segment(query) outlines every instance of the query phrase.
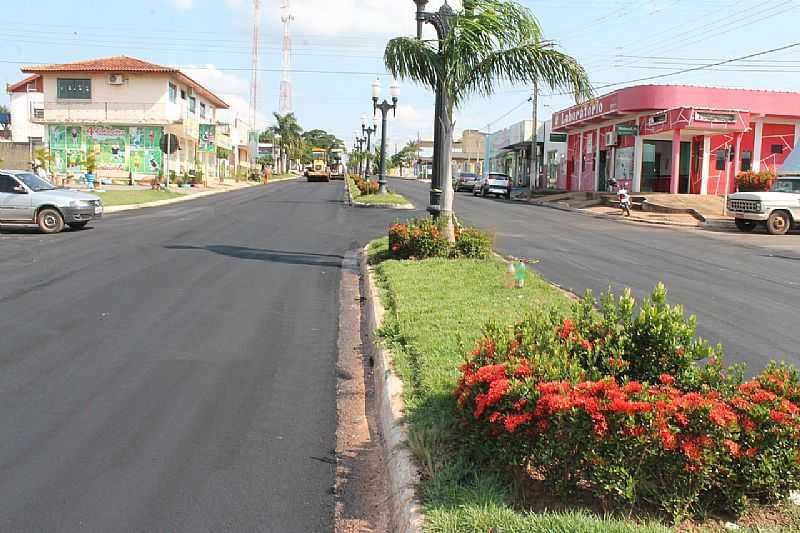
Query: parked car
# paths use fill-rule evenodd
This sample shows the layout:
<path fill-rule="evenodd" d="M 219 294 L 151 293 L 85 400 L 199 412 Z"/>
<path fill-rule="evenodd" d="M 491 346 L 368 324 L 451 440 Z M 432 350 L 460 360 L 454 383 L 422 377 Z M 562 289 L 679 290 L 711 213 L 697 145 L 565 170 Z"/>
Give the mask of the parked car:
<path fill-rule="evenodd" d="M 734 218 L 737 228 L 743 232 L 750 232 L 758 225 L 765 225 L 768 232 L 773 235 L 784 235 L 794 226 L 800 227 L 800 176 L 781 176 L 774 181 L 769 191 L 765 192 L 742 192 L 731 195 L 728 200 L 727 208 Z"/>
<path fill-rule="evenodd" d="M 462 190 L 472 191 L 477 183 L 479 182 L 479 177 L 475 173 L 471 173 L 461 172 L 454 184 L 455 191 L 458 192 Z"/>
<path fill-rule="evenodd" d="M 511 199 L 512 185 L 511 179 L 508 175 L 500 173 L 490 173 L 485 177 L 480 179 L 473 189 L 473 195 L 477 196 L 479 194 L 484 197 L 489 194 L 493 194 L 497 197 L 503 196 L 507 199 Z"/>
<path fill-rule="evenodd" d="M 43 233 L 57 233 L 62 231 L 66 225 L 73 229 L 83 229 L 90 221 L 101 217 L 103 213 L 103 206 L 100 198 L 91 194 L 57 188 L 48 181 L 28 171 L 0 170 L 0 223 L 27 225 L 37 225 Z"/>

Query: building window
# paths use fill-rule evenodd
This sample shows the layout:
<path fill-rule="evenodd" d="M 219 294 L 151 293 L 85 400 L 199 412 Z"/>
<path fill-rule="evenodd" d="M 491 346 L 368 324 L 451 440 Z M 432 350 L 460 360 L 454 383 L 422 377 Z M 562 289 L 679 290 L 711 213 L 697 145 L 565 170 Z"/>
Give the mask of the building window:
<path fill-rule="evenodd" d="M 782 154 L 783 152 L 783 145 L 781 144 L 774 144 L 772 145 L 771 146 L 771 154 Z"/>
<path fill-rule="evenodd" d="M 172 104 L 177 102 L 177 86 L 172 83 L 169 83 L 169 100 Z"/>
<path fill-rule="evenodd" d="M 36 82 L 34 81 L 30 82 L 28 82 L 26 86 L 26 91 L 29 92 L 35 92 L 36 90 Z"/>
<path fill-rule="evenodd" d="M 727 150 L 721 149 L 716 151 L 716 162 L 715 169 L 719 171 L 726 169 L 726 162 Z"/>
<path fill-rule="evenodd" d="M 87 100 L 91 99 L 91 79 L 57 79 L 57 99 L 78 99 Z"/>
<path fill-rule="evenodd" d="M 196 98 L 194 97 L 189 97 L 189 110 L 192 114 L 196 112 Z"/>
<path fill-rule="evenodd" d="M 752 153 L 749 151 L 742 151 L 741 171 L 747 171 L 751 170 L 752 166 Z"/>
<path fill-rule="evenodd" d="M 183 100 L 186 100 L 186 92 L 183 88 L 180 92 L 182 101 Z"/>
<path fill-rule="evenodd" d="M 200 105 L 200 116 L 201 118 L 205 118 L 206 116 L 206 104 L 201 102 Z"/>

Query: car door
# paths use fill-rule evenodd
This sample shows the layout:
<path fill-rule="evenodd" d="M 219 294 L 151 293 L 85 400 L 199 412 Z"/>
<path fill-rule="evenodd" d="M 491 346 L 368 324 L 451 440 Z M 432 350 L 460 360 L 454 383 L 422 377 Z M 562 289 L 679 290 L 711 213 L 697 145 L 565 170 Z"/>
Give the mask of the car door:
<path fill-rule="evenodd" d="M 32 221 L 33 217 L 33 209 L 31 195 L 27 192 L 20 192 L 18 189 L 23 187 L 17 179 L 10 175 L 4 174 L 0 174 L 0 220 L 26 222 Z"/>

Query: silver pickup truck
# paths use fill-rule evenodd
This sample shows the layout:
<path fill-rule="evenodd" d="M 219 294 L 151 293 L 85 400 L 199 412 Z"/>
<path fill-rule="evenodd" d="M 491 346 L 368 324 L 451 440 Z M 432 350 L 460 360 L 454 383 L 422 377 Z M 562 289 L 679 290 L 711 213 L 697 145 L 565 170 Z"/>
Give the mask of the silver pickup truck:
<path fill-rule="evenodd" d="M 49 182 L 34 174 L 26 171 L 0 170 L 0 223 L 17 225 L 36 224 L 43 233 L 57 233 L 62 231 L 66 225 L 73 229 L 83 229 L 91 220 L 102 217 L 103 212 L 102 200 L 97 196 L 76 191 L 71 191 L 57 188 Z"/>
<path fill-rule="evenodd" d="M 730 213 L 735 219 L 735 224 L 740 231 L 750 232 L 759 224 L 765 225 L 768 232 L 774 235 L 785 235 L 793 226 L 800 226 L 800 176 L 779 176 L 773 183 L 769 191 L 765 192 L 741 192 L 729 196 L 727 208 Z"/>

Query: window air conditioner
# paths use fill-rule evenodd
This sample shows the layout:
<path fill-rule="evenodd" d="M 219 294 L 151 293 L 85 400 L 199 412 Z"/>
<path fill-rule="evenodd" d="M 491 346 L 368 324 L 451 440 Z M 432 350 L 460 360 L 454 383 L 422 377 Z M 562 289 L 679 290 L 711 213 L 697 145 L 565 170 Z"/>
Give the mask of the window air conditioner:
<path fill-rule="evenodd" d="M 605 135 L 605 145 L 608 146 L 616 146 L 617 142 L 617 137 L 616 132 L 611 131 L 613 132 L 606 132 Z"/>
<path fill-rule="evenodd" d="M 109 84 L 112 85 L 121 85 L 124 83 L 124 79 L 122 74 L 113 74 L 109 75 Z"/>

